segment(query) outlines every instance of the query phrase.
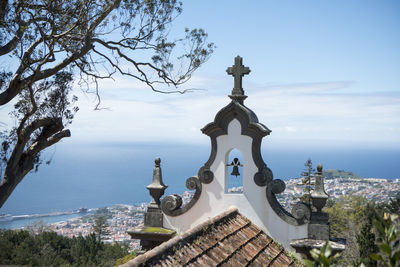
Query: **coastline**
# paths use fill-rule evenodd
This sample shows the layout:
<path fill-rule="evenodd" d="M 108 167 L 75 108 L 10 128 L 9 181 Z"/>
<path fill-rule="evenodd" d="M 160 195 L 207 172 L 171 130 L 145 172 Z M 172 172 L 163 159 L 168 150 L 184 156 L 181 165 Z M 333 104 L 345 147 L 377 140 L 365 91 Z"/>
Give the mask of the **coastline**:
<path fill-rule="evenodd" d="M 76 210 L 62 211 L 48 213 L 36 214 L 16 215 L 14 216 L 10 214 L 2 214 L 0 218 L 0 230 L 17 229 L 26 229 L 32 225 L 36 223 L 41 223 L 47 226 L 52 227 L 53 225 L 65 223 L 76 220 L 81 220 L 82 218 L 95 215 L 97 211 L 102 208 L 81 208 Z M 130 207 L 133 209 L 137 209 L 142 210 L 145 204 L 141 203 L 142 204 L 136 204 L 132 206 L 125 204 L 115 204 L 104 208 L 109 209 L 120 206 L 123 207 Z"/>
<path fill-rule="evenodd" d="M 339 178 L 326 178 L 325 183 L 325 188 L 327 192 L 333 199 L 337 199 L 345 195 L 361 195 L 370 200 L 379 202 L 388 201 L 390 197 L 394 197 L 396 192 L 400 192 L 400 178 L 393 179 L 375 178 L 349 178 L 341 177 Z M 109 205 L 104 208 L 89 208 L 91 209 L 82 208 L 74 210 L 35 214 L 21 215 L 16 215 L 4 214 L 2 219 L 0 216 L 0 229 L 24 229 L 29 226 L 38 222 L 50 226 L 57 224 L 67 223 L 72 220 L 78 220 L 91 215 L 95 215 L 98 210 L 105 209 L 111 210 L 121 208 L 125 208 L 128 213 L 134 214 L 134 212 L 139 212 L 144 211 L 147 206 L 146 203 L 137 203 L 132 205 L 124 204 L 119 204 Z M 290 200 L 297 199 L 303 192 L 303 187 L 299 185 L 301 182 L 301 178 L 286 180 L 286 191 L 278 196 L 281 205 L 290 211 Z M 185 201 L 190 197 L 190 190 L 183 193 Z M 238 187 L 233 187 L 231 191 L 238 193 L 241 189 Z"/>
<path fill-rule="evenodd" d="M 23 229 L 36 222 L 42 222 L 45 224 L 51 224 L 72 219 L 79 218 L 85 216 L 85 214 L 79 213 L 75 213 L 68 211 L 70 212 L 62 212 L 43 214 L 25 215 L 11 216 L 11 219 L 0 220 L 0 229 Z"/>

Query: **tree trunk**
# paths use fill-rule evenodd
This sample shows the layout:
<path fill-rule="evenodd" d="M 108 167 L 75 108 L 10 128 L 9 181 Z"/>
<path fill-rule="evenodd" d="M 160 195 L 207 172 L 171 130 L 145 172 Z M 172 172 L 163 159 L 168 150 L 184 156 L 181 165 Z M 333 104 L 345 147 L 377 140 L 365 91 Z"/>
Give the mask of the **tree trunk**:
<path fill-rule="evenodd" d="M 17 164 L 17 167 L 13 170 L 7 170 L 7 168 L 0 186 L 0 208 L 2 207 L 8 198 L 12 193 L 16 187 L 22 180 L 26 174 L 32 170 L 34 165 L 33 163 L 33 159 L 27 159 L 23 160 L 22 164 Z M 10 166 L 15 164 L 12 162 L 8 162 L 7 166 Z"/>

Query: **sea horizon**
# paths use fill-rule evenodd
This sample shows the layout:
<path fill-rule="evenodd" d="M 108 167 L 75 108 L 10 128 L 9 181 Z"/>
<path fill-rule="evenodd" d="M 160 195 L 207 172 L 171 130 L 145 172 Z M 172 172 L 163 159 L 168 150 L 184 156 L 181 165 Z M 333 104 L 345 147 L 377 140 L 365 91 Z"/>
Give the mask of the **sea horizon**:
<path fill-rule="evenodd" d="M 86 216 L 95 213 L 97 209 L 102 208 L 111 208 L 117 206 L 125 206 L 142 207 L 150 202 L 140 202 L 131 204 L 133 203 L 128 204 L 124 203 L 116 203 L 105 206 L 99 207 L 82 207 L 76 211 L 76 209 L 72 210 L 71 209 L 49 213 L 29 214 L 19 215 L 5 214 L 1 214 L 0 221 L 0 229 L 6 230 L 11 229 L 29 229 L 29 227 L 39 223 L 39 224 L 48 225 L 64 222 Z M 356 177 L 350 177 L 350 180 L 358 181 L 363 179 L 368 180 L 372 180 L 369 182 L 376 183 L 377 179 L 381 180 L 383 179 L 388 181 L 393 179 L 378 178 L 365 178 L 359 177 L 359 179 Z M 293 185 L 299 183 L 293 180 L 289 185 L 289 187 Z M 395 178 L 392 180 L 398 180 L 395 182 L 399 184 L 400 178 Z M 327 178 L 327 181 L 330 181 L 337 178 Z M 348 181 L 348 177 L 340 177 L 346 179 L 343 181 Z M 301 177 L 290 179 L 292 180 L 301 179 Z M 281 204 L 284 206 L 286 202 Z M 331 194 L 332 192 L 328 193 Z"/>
<path fill-rule="evenodd" d="M 50 165 L 43 164 L 36 173 L 31 173 L 26 176 L 0 210 L 0 214 L 20 215 L 73 210 L 81 208 L 97 208 L 119 204 L 125 204 L 132 205 L 138 203 L 149 202 L 151 198 L 145 186 L 151 183 L 155 157 L 160 157 L 164 184 L 168 185 L 164 196 L 175 193 L 180 194 L 187 190 L 185 183 L 186 179 L 197 174 L 198 169 L 207 161 L 210 149 L 208 145 L 175 144 L 161 143 L 153 144 L 134 143 L 130 144 L 106 143 L 107 144 L 67 145 L 63 144 L 57 147 L 57 151 L 48 151 L 45 157 L 50 155 L 52 160 Z M 319 163 L 323 164 L 324 170 L 331 169 L 350 171 L 364 178 L 374 178 L 395 179 L 400 178 L 397 160 L 400 156 L 400 149 L 355 148 L 321 149 L 312 148 L 306 149 L 273 148 L 263 147 L 262 153 L 264 160 L 273 173 L 275 179 L 285 180 L 300 177 L 303 170 L 305 161 L 309 158 L 313 159 L 314 168 Z"/>

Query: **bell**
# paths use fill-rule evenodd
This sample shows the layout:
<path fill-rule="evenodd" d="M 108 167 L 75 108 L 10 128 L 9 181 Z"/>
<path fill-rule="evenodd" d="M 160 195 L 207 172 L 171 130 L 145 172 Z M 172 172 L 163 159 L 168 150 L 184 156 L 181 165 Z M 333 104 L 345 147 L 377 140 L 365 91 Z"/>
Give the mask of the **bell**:
<path fill-rule="evenodd" d="M 244 166 L 239 162 L 238 158 L 234 158 L 231 164 L 226 165 L 229 166 L 233 166 L 233 168 L 231 174 L 232 175 L 238 177 L 236 176 L 240 176 L 239 170 L 239 166 L 243 167 L 241 166 Z"/>

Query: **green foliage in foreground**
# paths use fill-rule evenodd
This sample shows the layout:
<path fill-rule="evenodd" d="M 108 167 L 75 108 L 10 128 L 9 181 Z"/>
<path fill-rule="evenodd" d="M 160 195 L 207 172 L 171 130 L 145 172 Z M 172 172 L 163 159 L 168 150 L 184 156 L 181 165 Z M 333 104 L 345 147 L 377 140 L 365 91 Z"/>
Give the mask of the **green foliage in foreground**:
<path fill-rule="evenodd" d="M 334 255 L 331 247 L 329 243 L 330 242 L 326 242 L 324 246 L 319 250 L 315 249 L 311 250 L 310 253 L 314 261 L 308 260 L 304 260 L 305 263 L 307 267 L 313 267 L 317 266 L 326 267 L 333 267 L 337 266 L 334 263 L 336 259 L 341 255 L 338 254 Z"/>
<path fill-rule="evenodd" d="M 345 237 L 347 241 L 346 249 L 338 256 L 332 254 L 328 243 L 320 251 L 314 250 L 311 254 L 314 261 L 306 261 L 307 266 L 339 266 L 357 266 L 361 267 L 380 266 L 385 266 L 396 267 L 400 266 L 400 222 L 398 214 L 400 214 L 400 193 L 396 198 L 392 199 L 387 203 L 376 204 L 364 198 L 356 196 L 346 197 L 336 202 L 330 201 L 324 211 L 330 214 L 331 230 L 332 236 L 337 237 Z"/>
<path fill-rule="evenodd" d="M 370 255 L 373 260 L 382 263 L 382 265 L 387 266 L 393 267 L 400 266 L 400 250 L 399 246 L 400 240 L 396 226 L 396 222 L 399 217 L 397 214 L 393 214 L 385 213 L 383 218 L 374 219 L 373 222 L 374 227 L 378 233 L 379 238 L 378 245 L 379 249 L 379 253 L 375 253 Z"/>
<path fill-rule="evenodd" d="M 0 264 L 7 265 L 51 266 L 114 266 L 116 259 L 121 258 L 128 255 L 127 248 L 117 244 L 111 245 L 103 243 L 97 239 L 95 233 L 86 237 L 78 236 L 80 237 L 69 238 L 58 235 L 54 232 L 44 232 L 38 235 L 33 235 L 24 230 L 0 230 Z"/>
<path fill-rule="evenodd" d="M 400 266 L 400 249 L 399 245 L 400 241 L 400 236 L 397 229 L 398 225 L 397 221 L 399 217 L 397 214 L 384 213 L 384 216 L 378 216 L 373 219 L 374 230 L 379 237 L 376 242 L 378 245 L 378 249 L 377 253 L 372 253 L 368 256 L 374 261 L 365 265 L 363 261 L 355 265 L 360 267 L 371 266 L 377 266 L 373 263 L 378 261 L 378 266 L 392 267 L 396 267 Z M 314 267 L 318 266 L 323 267 L 335 267 L 337 260 L 340 256 L 340 254 L 334 255 L 328 240 L 320 250 L 314 249 L 310 252 L 313 260 L 303 260 L 307 267 Z"/>

